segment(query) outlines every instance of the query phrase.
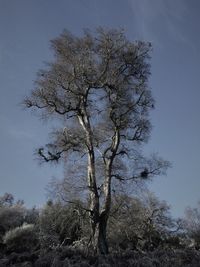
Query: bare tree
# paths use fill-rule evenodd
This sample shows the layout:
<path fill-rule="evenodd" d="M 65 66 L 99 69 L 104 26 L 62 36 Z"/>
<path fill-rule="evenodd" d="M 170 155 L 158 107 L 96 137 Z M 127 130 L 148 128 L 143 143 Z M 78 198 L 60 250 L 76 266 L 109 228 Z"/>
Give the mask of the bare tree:
<path fill-rule="evenodd" d="M 194 241 L 194 244 L 190 244 L 195 246 L 195 247 L 199 249 L 200 247 L 200 201 L 198 201 L 197 205 L 198 206 L 194 208 L 188 207 L 185 210 L 185 215 L 182 221 L 182 225 L 184 230 L 186 231 L 186 235 Z"/>
<path fill-rule="evenodd" d="M 132 197 L 127 195 L 117 195 L 112 198 L 112 206 L 110 214 L 110 218 L 108 226 L 108 234 L 112 243 L 115 247 L 140 249 L 146 250 L 154 249 L 159 246 L 164 245 L 167 239 L 171 237 L 173 232 L 176 227 L 176 221 L 171 217 L 170 212 L 170 208 L 165 201 L 161 201 L 150 191 L 145 189 L 141 194 L 136 197 Z"/>
<path fill-rule="evenodd" d="M 39 71 L 35 86 L 30 96 L 24 100 L 26 107 L 40 110 L 43 117 L 50 117 L 61 118 L 64 127 L 53 132 L 51 142 L 44 147 L 38 149 L 38 153 L 45 162 L 57 161 L 63 158 L 68 161 L 79 156 L 78 164 L 82 162 L 87 166 L 87 189 L 89 193 L 89 205 L 88 210 L 90 214 L 93 247 L 101 253 L 108 253 L 108 247 L 106 239 L 106 231 L 111 203 L 111 187 L 114 180 L 123 183 L 141 178 L 146 179 L 163 173 L 168 165 L 166 161 L 154 156 L 147 160 L 141 153 L 141 145 L 147 141 L 150 133 L 151 127 L 149 119 L 149 111 L 155 106 L 148 84 L 148 78 L 150 74 L 149 55 L 151 48 L 149 43 L 128 41 L 122 31 L 114 30 L 107 30 L 99 28 L 94 35 L 85 30 L 83 37 L 76 37 L 65 30 L 60 36 L 51 42 L 55 55 L 55 60 L 47 66 L 46 70 Z M 97 171 L 100 163 L 102 171 Z"/>

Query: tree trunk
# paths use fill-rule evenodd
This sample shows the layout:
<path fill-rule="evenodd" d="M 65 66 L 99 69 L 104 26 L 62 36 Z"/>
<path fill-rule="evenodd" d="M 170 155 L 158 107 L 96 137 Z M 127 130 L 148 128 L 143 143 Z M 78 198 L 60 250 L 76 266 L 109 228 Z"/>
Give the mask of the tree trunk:
<path fill-rule="evenodd" d="M 99 217 L 98 221 L 95 225 L 95 227 L 93 233 L 93 238 L 95 251 L 100 254 L 108 254 L 109 250 L 108 249 L 107 238 L 106 233 L 107 235 L 107 224 L 109 216 L 110 209 L 111 203 L 111 174 L 110 161 L 108 161 L 108 165 L 106 167 L 106 173 L 105 178 L 103 192 L 104 190 L 104 201 L 102 209 L 99 215 Z"/>
<path fill-rule="evenodd" d="M 99 254 L 104 254 L 104 255 L 109 253 L 107 241 L 106 235 L 107 229 L 107 216 L 103 215 L 99 217 L 99 219 L 98 223 L 96 223 L 93 234 L 92 241 L 94 249 L 95 252 Z"/>
<path fill-rule="evenodd" d="M 111 147 L 112 155 L 110 159 L 105 161 L 106 163 L 105 177 L 103 190 L 104 194 L 104 201 L 102 209 L 100 213 L 99 204 L 99 196 L 96 182 L 95 161 L 95 155 L 93 143 L 93 134 L 91 130 L 90 122 L 89 117 L 86 110 L 86 102 L 83 102 L 83 106 L 81 114 L 78 117 L 79 121 L 83 128 L 86 134 L 86 138 L 88 157 L 88 184 L 90 200 L 90 215 L 92 230 L 92 244 L 94 251 L 100 254 L 108 254 L 108 247 L 106 235 L 107 227 L 107 223 L 109 215 L 111 202 L 111 172 L 114 156 L 118 147 L 119 143 L 119 133 L 117 130 L 114 136 L 112 145 Z"/>

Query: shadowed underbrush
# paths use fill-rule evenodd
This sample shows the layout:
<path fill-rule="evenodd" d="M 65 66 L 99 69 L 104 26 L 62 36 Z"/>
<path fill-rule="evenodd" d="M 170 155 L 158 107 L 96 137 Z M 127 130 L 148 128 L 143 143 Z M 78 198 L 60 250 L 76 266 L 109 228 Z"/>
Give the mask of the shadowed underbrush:
<path fill-rule="evenodd" d="M 75 267 L 100 266 L 104 267 L 107 266 L 117 266 L 121 267 L 125 266 L 142 267 L 169 267 L 173 266 L 182 267 L 195 267 L 199 266 L 200 258 L 200 252 L 193 249 L 176 249 L 174 250 L 170 249 L 166 250 L 160 249 L 150 252 L 141 252 L 128 250 L 124 251 L 113 252 L 106 256 L 95 256 L 89 253 L 84 252 L 80 250 L 67 247 L 57 249 L 53 250 L 44 252 L 40 251 L 19 253 L 13 252 L 9 255 L 0 259 L 0 266 L 25 266 L 46 267 L 50 266 L 55 267 L 60 267 L 71 266 Z"/>
<path fill-rule="evenodd" d="M 140 199 L 121 196 L 113 202 L 107 235 L 108 239 L 110 253 L 107 255 L 98 255 L 94 253 L 90 241 L 89 220 L 87 213 L 83 212 L 80 201 L 71 205 L 58 202 L 48 201 L 46 205 L 40 210 L 34 209 L 27 209 L 22 202 L 15 202 L 12 196 L 8 194 L 0 198 L 0 267 L 8 266 L 45 267 L 61 267 L 70 266 L 74 267 L 89 266 L 110 266 L 161 267 L 195 267 L 200 266 L 200 257 L 198 231 L 194 233 L 194 226 L 191 237 L 188 226 L 184 229 L 180 223 L 171 218 L 168 212 L 169 208 L 165 203 L 150 195 L 145 203 Z"/>

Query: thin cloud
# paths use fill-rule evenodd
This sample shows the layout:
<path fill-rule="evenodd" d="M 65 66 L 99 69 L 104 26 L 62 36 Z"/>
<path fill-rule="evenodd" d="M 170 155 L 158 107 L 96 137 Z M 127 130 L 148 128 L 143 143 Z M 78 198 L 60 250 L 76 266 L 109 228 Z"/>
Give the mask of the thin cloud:
<path fill-rule="evenodd" d="M 9 129 L 8 132 L 11 136 L 17 139 L 32 139 L 30 140 L 34 139 L 33 133 L 32 135 L 30 132 L 21 130 L 16 128 L 12 128 L 14 129 Z"/>
<path fill-rule="evenodd" d="M 163 47 L 165 41 L 163 37 L 167 37 L 170 40 L 174 42 L 180 42 L 190 46 L 192 46 L 192 44 L 184 31 L 183 24 L 188 11 L 188 8 L 184 0 L 171 1 L 163 0 L 130 0 L 131 5 L 133 13 L 133 20 L 134 25 L 137 29 L 138 34 L 138 38 L 151 41 L 151 42 L 160 47 Z"/>
<path fill-rule="evenodd" d="M 3 132 L 8 136 L 15 139 L 26 139 L 33 140 L 35 137 L 32 132 L 28 131 L 29 130 L 19 129 L 20 125 L 16 125 L 16 123 L 12 123 L 12 121 L 8 118 L 6 116 L 0 115 L 0 119 L 1 123 L 3 126 L 1 130 Z"/>

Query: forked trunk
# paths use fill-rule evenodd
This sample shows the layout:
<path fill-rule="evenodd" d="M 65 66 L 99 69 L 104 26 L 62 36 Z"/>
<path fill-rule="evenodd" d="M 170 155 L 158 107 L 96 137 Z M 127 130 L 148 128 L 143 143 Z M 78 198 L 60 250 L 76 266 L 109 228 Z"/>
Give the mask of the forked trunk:
<path fill-rule="evenodd" d="M 110 159 L 106 161 L 106 168 L 105 179 L 103 188 L 104 198 L 104 203 L 102 209 L 100 213 L 99 200 L 99 195 L 96 182 L 95 163 L 95 153 L 93 143 L 93 135 L 90 124 L 89 116 L 87 115 L 86 106 L 87 103 L 84 100 L 82 111 L 78 118 L 80 123 L 82 126 L 86 134 L 86 138 L 88 157 L 88 174 L 87 179 L 90 198 L 90 215 L 92 230 L 92 244 L 94 251 L 100 254 L 108 254 L 108 248 L 106 236 L 107 224 L 108 219 L 110 210 L 111 198 L 111 171 L 113 159 L 113 154 Z M 112 154 L 116 152 L 116 148 L 118 145 L 118 139 L 119 139 L 117 134 L 115 134 Z"/>

